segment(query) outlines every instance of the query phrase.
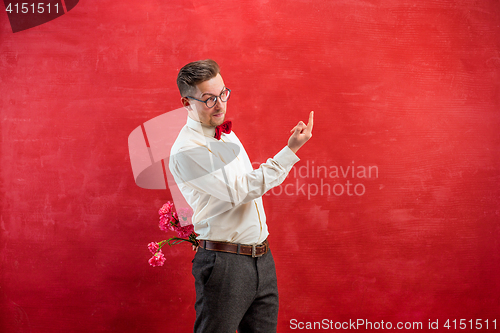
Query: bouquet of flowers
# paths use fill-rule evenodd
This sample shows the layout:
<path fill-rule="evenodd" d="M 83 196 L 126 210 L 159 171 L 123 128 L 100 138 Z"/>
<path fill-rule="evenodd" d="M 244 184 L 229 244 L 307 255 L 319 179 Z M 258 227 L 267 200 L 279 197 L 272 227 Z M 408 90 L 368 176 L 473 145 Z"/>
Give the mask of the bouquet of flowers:
<path fill-rule="evenodd" d="M 166 243 L 170 246 L 182 243 L 183 242 L 187 242 L 191 243 L 194 250 L 198 245 L 197 235 L 194 231 L 194 226 L 191 224 L 183 226 L 180 221 L 186 222 L 189 217 L 193 215 L 191 209 L 185 208 L 181 209 L 177 212 L 174 207 L 173 203 L 169 201 L 162 206 L 159 211 L 160 218 L 159 219 L 159 228 L 164 232 L 173 231 L 177 233 L 177 237 L 172 237 L 166 240 L 163 240 L 159 242 L 152 242 L 148 244 L 148 248 L 153 255 L 149 260 L 149 264 L 154 267 L 163 265 L 166 259 L 161 249 Z"/>

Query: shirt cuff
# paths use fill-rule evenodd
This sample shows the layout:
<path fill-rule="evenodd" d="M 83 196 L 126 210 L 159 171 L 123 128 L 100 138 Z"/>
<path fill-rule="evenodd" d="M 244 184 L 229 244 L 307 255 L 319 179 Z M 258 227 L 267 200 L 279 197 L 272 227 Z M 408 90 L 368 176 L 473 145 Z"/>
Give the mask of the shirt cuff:
<path fill-rule="evenodd" d="M 299 157 L 287 146 L 285 146 L 282 150 L 275 155 L 273 159 L 283 167 L 289 170 L 293 167 L 293 165 L 299 161 L 300 161 Z"/>

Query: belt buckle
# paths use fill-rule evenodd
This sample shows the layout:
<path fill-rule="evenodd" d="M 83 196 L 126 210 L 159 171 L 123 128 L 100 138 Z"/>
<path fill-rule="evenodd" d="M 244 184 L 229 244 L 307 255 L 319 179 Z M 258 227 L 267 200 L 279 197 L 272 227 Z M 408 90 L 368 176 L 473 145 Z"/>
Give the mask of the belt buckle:
<path fill-rule="evenodd" d="M 256 253 L 256 246 L 254 243 L 252 246 L 252 258 L 259 257 L 263 256 L 264 253 L 262 253 L 258 255 Z M 264 246 L 266 245 L 264 244 L 263 244 Z"/>

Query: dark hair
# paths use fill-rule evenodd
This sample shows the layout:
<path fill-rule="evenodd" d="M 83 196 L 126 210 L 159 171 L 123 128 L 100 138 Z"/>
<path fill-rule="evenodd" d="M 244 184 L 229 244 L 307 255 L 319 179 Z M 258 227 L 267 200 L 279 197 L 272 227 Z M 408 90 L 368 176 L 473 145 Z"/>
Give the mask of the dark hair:
<path fill-rule="evenodd" d="M 196 85 L 200 83 L 208 80 L 214 77 L 220 73 L 220 69 L 218 65 L 215 61 L 210 59 L 206 59 L 189 63 L 180 69 L 177 78 L 177 83 L 181 96 L 185 97 L 193 93 L 196 88 Z"/>

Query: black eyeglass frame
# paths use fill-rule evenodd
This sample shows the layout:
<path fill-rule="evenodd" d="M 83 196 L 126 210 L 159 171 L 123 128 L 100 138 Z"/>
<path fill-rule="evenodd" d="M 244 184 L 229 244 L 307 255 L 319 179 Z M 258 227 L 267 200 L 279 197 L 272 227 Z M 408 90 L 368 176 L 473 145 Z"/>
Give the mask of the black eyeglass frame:
<path fill-rule="evenodd" d="M 214 96 L 210 97 L 204 101 L 190 96 L 186 96 L 186 98 L 188 98 L 201 102 L 205 103 L 205 105 L 209 108 L 214 108 L 217 103 L 218 99 L 219 99 L 223 102 L 227 102 L 229 99 L 231 95 L 231 89 L 227 88 L 224 88 L 224 89 L 219 96 L 212 95 Z M 208 106 L 208 102 L 211 98 L 215 98 L 214 104 L 212 106 Z M 228 94 L 227 100 L 226 98 L 225 101 L 222 97 L 222 96 L 227 90 Z"/>

